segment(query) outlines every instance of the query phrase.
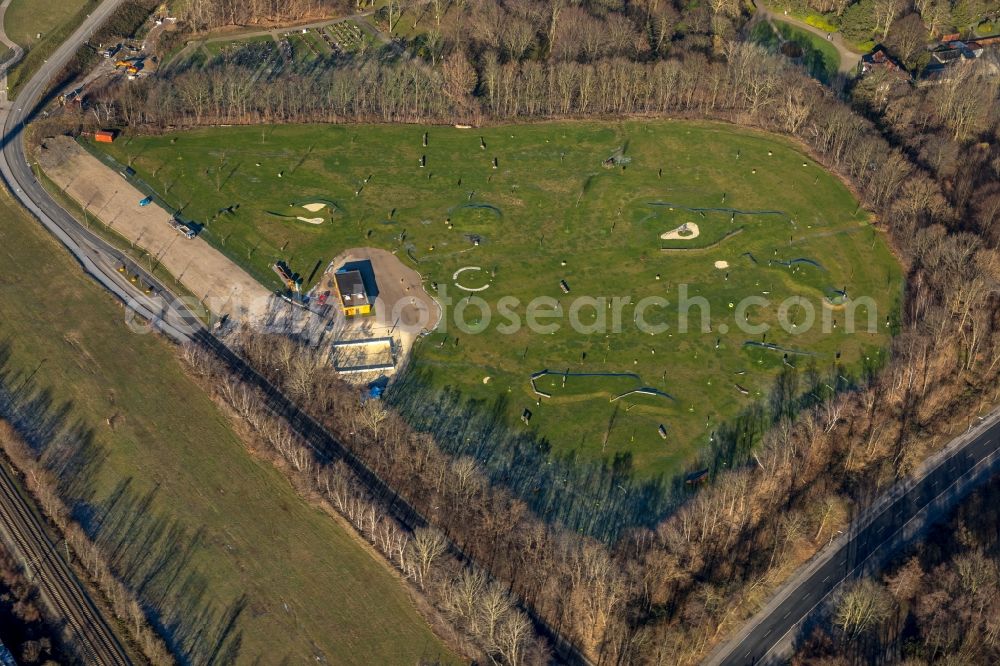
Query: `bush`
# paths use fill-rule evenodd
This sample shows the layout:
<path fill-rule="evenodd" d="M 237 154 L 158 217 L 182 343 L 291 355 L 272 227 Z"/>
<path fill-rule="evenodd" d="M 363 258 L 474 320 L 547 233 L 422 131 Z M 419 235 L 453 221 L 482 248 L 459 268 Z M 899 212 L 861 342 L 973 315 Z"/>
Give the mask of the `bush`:
<path fill-rule="evenodd" d="M 834 15 L 823 15 L 811 13 L 805 17 L 804 21 L 809 25 L 830 33 L 838 31 L 839 18 Z"/>

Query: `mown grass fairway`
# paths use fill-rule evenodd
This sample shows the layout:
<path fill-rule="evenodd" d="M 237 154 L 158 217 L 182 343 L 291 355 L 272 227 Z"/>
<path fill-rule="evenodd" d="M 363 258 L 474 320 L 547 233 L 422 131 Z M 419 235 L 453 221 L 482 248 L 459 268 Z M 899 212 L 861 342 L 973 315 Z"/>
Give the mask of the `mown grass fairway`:
<path fill-rule="evenodd" d="M 331 517 L 304 504 L 272 465 L 252 459 L 206 394 L 183 374 L 171 349 L 159 339 L 128 332 L 124 312 L 72 262 L 61 247 L 11 203 L 5 192 L 0 199 L 0 354 L 4 387 L 22 402 L 36 398 L 20 415 L 38 425 L 54 420 L 90 433 L 91 444 L 66 464 L 62 480 L 78 517 L 113 555 L 112 564 L 138 592 L 180 652 L 182 663 L 413 664 L 423 659 L 456 662 L 418 615 L 401 583 Z"/>
<path fill-rule="evenodd" d="M 500 297 L 515 296 L 521 305 L 512 309 L 525 321 L 526 305 L 539 295 L 561 302 L 560 331 L 550 334 L 497 331 L 507 320 L 496 311 L 482 334 L 458 331 L 450 307 L 444 327 L 416 347 L 415 369 L 430 372 L 432 386 L 457 386 L 469 397 L 491 400 L 506 396 L 513 425 L 526 407 L 534 413 L 529 425 L 562 452 L 574 450 L 590 458 L 630 452 L 640 473 L 677 472 L 689 463 L 717 426 L 763 398 L 786 361 L 782 352 L 745 347 L 745 341 L 763 339 L 738 330 L 735 305 L 748 295 L 767 298 L 770 307 L 749 309 L 749 323 L 776 326 L 779 303 L 796 295 L 809 301 L 818 323 L 789 332 L 774 327 L 765 341 L 816 355 L 790 356 L 787 362 L 827 373 L 837 363 L 874 362 L 891 329 L 885 325 L 901 294 L 900 268 L 845 186 L 784 140 L 717 124 L 638 121 L 617 123 L 566 123 L 467 129 L 409 126 L 297 126 L 217 129 L 121 140 L 108 148 L 188 216 L 207 224 L 203 236 L 272 286 L 279 286 L 268 264 L 282 258 L 305 277 L 345 248 L 368 245 L 391 249 L 459 303 L 469 294 L 456 288 L 452 274 L 469 265 L 483 270 L 462 272 L 458 281 L 468 288 L 491 286 L 474 294 L 495 307 Z M 591 329 L 611 309 L 584 307 L 577 313 L 587 332 L 574 331 L 567 316 L 574 299 L 578 297 L 665 297 L 672 308 L 647 310 L 647 321 L 671 325 L 668 331 L 654 336 L 633 326 L 634 311 L 624 308 L 621 333 Z M 825 310 L 824 299 L 845 288 L 852 297 L 871 296 L 877 304 L 875 333 L 845 334 L 841 311 Z M 684 284 L 689 297 L 705 297 L 711 306 L 711 332 L 699 332 L 699 308 L 692 308 L 692 332 L 679 333 L 676 308 Z M 633 380 L 546 376 L 535 383 L 552 398 L 539 398 L 530 387 L 530 374 L 543 370 L 577 373 L 635 373 Z M 319 226 L 271 214 L 312 216 L 298 205 L 315 197 L 337 202 Z M 690 240 L 661 240 L 660 235 L 686 223 L 697 223 L 701 234 Z M 674 397 L 634 394 L 612 402 L 622 391 L 647 386 Z M 829 335 L 820 331 L 824 310 L 841 322 Z M 803 324 L 806 311 L 792 306 L 788 319 Z M 482 317 L 473 306 L 463 316 L 471 324 Z M 858 322 L 867 324 L 865 308 L 858 309 Z M 601 164 L 612 155 L 618 161 L 608 169 Z"/>

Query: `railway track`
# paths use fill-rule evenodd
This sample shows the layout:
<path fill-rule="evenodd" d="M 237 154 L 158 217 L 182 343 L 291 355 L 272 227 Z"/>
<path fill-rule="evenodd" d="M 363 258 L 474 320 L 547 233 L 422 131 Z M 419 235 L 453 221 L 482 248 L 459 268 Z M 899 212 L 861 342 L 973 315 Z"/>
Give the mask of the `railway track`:
<path fill-rule="evenodd" d="M 28 575 L 39 588 L 44 599 L 59 616 L 84 663 L 105 666 L 126 666 L 133 663 L 99 612 L 94 606 L 75 575 L 49 538 L 45 530 L 18 490 L 14 480 L 4 465 L 0 464 L 0 527 L 9 537 L 20 552 L 21 560 L 27 563 Z"/>

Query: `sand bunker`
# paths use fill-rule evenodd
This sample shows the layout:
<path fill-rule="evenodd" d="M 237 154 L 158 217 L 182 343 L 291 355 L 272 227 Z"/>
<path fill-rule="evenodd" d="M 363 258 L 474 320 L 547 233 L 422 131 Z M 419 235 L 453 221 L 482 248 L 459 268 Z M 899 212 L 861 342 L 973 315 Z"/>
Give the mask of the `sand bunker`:
<path fill-rule="evenodd" d="M 666 240 L 688 240 L 693 239 L 699 236 L 700 232 L 698 225 L 693 222 L 688 222 L 670 231 L 666 232 L 661 235 L 661 239 Z"/>
<path fill-rule="evenodd" d="M 727 261 L 719 260 L 721 261 L 715 261 L 714 263 L 714 267 L 718 269 L 725 269 L 729 268 L 729 265 Z"/>
<path fill-rule="evenodd" d="M 295 219 L 316 225 L 321 224 L 325 221 L 322 217 L 312 218 L 308 218 L 299 216 Z"/>
<path fill-rule="evenodd" d="M 317 212 L 327 207 L 327 203 L 308 203 L 301 206 L 305 209 L 310 212 Z"/>

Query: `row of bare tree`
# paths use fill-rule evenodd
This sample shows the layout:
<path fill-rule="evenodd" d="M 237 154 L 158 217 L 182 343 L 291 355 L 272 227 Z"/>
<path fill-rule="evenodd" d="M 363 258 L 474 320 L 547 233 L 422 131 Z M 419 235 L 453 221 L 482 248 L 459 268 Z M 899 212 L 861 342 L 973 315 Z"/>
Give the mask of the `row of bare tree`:
<path fill-rule="evenodd" d="M 60 495 L 58 475 L 52 471 L 52 466 L 58 467 L 57 461 L 39 459 L 9 422 L 0 419 L 0 449 L 23 475 L 27 489 L 34 497 L 45 515 L 57 528 L 96 588 L 101 592 L 114 615 L 127 630 L 135 644 L 152 664 L 174 664 L 175 660 L 161 638 L 149 623 L 143 607 L 135 593 L 122 583 L 109 564 L 108 554 L 89 538 L 81 526 L 75 521 Z"/>
<path fill-rule="evenodd" d="M 344 12 L 349 4 L 340 0 L 190 0 L 179 5 L 178 17 L 186 22 L 188 28 L 195 31 L 204 31 L 227 27 L 287 23 L 336 16 Z"/>
<path fill-rule="evenodd" d="M 342 439 L 345 444 L 496 578 L 506 581 L 539 614 L 592 657 L 600 659 L 695 661 L 718 636 L 718 627 L 737 622 L 793 564 L 825 544 L 849 518 L 854 508 L 870 500 L 940 445 L 955 414 L 974 406 L 966 404 L 965 382 L 997 377 L 1000 347 L 994 295 L 984 291 L 969 304 L 992 314 L 989 336 L 972 355 L 946 336 L 927 339 L 913 326 L 898 338 L 896 361 L 865 391 L 833 397 L 795 423 L 783 421 L 755 454 L 753 466 L 725 474 L 654 531 L 637 530 L 611 548 L 546 524 L 501 488 L 489 486 L 475 462 L 467 458 L 449 460 L 429 437 L 414 432 L 392 414 L 380 408 L 375 419 L 360 403 L 359 396 L 291 340 L 242 332 L 231 343 L 257 367 L 271 369 L 268 376 Z M 943 235 L 927 229 L 917 239 L 921 261 L 947 257 L 973 264 L 997 260 L 993 251 L 975 247 L 968 237 Z M 965 300 L 959 309 L 956 302 L 928 306 L 919 328 L 953 332 L 962 325 Z"/>
<path fill-rule="evenodd" d="M 602 543 L 549 524 L 501 485 L 492 485 L 474 460 L 448 456 L 431 436 L 415 431 L 391 411 L 370 425 L 358 394 L 291 340 L 240 333 L 230 344 L 311 414 L 495 580 L 507 586 L 535 615 L 594 660 L 627 663 L 693 663 L 752 611 L 795 566 L 827 543 L 854 513 L 968 424 L 962 417 L 995 401 L 1000 365 L 1000 273 L 992 196 L 1000 171 L 996 89 L 975 64 L 952 82 L 935 89 L 892 91 L 885 108 L 869 107 L 867 120 L 786 62 L 745 43 L 723 42 L 714 58 L 695 50 L 649 64 L 618 57 L 590 63 L 483 58 L 474 62 L 457 52 L 433 70 L 414 64 L 355 63 L 333 69 L 252 81 L 233 63 L 108 93 L 101 111 L 110 122 L 127 121 L 134 129 L 230 122 L 380 120 L 446 121 L 634 114 L 715 117 L 786 134 L 800 140 L 817 158 L 845 178 L 878 219 L 906 266 L 909 282 L 891 361 L 869 384 L 852 393 L 827 397 L 795 421 L 781 420 L 754 451 L 749 464 L 721 474 L 677 512 L 652 529 L 635 529 L 612 543 Z M 875 78 L 858 86 L 877 100 L 884 88 Z"/>
<path fill-rule="evenodd" d="M 947 523 L 936 528 L 926 541 L 895 563 L 881 577 L 860 580 L 844 592 L 833 606 L 831 627 L 817 630 L 802 645 L 794 662 L 803 664 L 821 662 L 830 666 L 878 662 L 992 664 L 1000 662 L 1000 598 L 995 594 L 1000 585 L 1000 479 L 996 476 L 990 485 L 974 494 L 957 509 Z"/>
<path fill-rule="evenodd" d="M 474 564 L 460 560 L 441 531 L 430 526 L 411 529 L 399 523 L 343 461 L 327 462 L 282 419 L 271 412 L 261 392 L 235 376 L 205 348 L 193 345 L 184 348 L 183 360 L 199 381 L 220 400 L 244 431 L 249 430 L 248 443 L 259 442 L 254 452 L 267 456 L 285 471 L 301 494 L 314 501 L 318 499 L 343 517 L 423 594 L 439 615 L 448 619 L 450 628 L 429 618 L 442 634 L 464 653 L 506 664 L 544 663 L 546 650 L 527 615 L 518 607 L 506 588 Z M 389 412 L 379 400 L 345 406 L 352 412 L 354 427 L 376 442 L 387 435 Z M 304 355 L 284 356 L 285 366 L 292 369 L 290 377 L 299 376 L 316 368 L 303 361 Z M 296 387 L 293 380 L 289 387 L 294 394 Z"/>

